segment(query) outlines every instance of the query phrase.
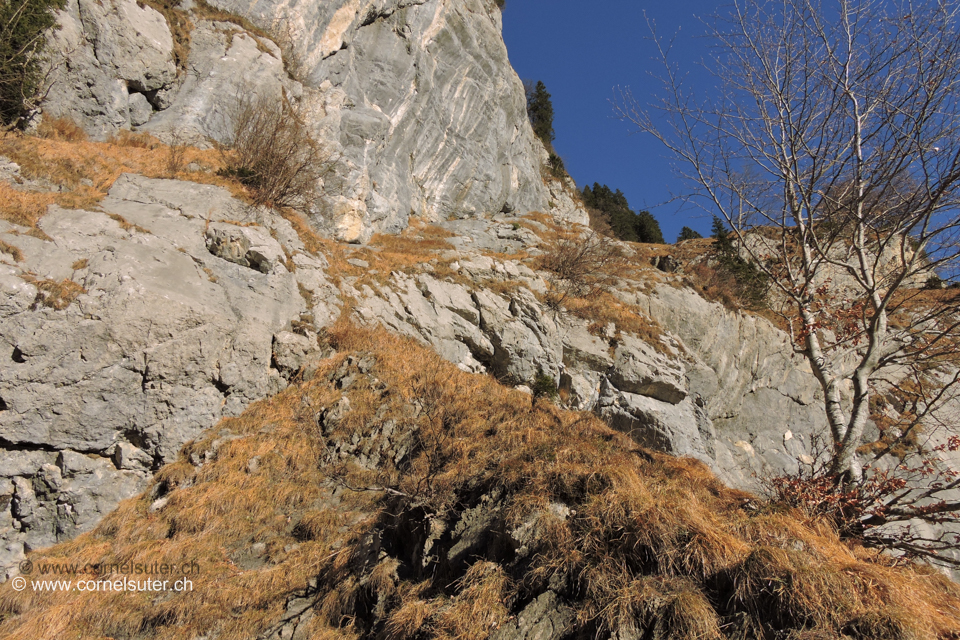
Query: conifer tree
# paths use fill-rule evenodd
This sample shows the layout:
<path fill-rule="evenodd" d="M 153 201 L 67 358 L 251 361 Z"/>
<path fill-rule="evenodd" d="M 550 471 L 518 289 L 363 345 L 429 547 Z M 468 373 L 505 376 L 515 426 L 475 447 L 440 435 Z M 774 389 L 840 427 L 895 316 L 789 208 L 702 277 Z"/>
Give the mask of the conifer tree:
<path fill-rule="evenodd" d="M 699 239 L 703 237 L 701 234 L 687 226 L 683 226 L 681 230 L 676 241 L 677 242 L 681 242 L 687 240 L 695 239 Z"/>
<path fill-rule="evenodd" d="M 555 135 L 552 124 L 554 114 L 550 95 L 542 81 L 538 81 L 533 89 L 527 93 L 527 112 L 535 134 L 541 139 L 546 147 L 551 150 Z"/>
<path fill-rule="evenodd" d="M 624 194 L 618 188 L 615 192 L 607 186 L 594 183 L 593 188 L 585 187 L 582 193 L 584 203 L 587 208 L 596 211 L 608 223 L 613 234 L 616 238 L 627 241 L 664 244 L 662 233 L 658 222 L 649 212 L 643 211 L 636 213 L 630 209 L 628 202 Z"/>

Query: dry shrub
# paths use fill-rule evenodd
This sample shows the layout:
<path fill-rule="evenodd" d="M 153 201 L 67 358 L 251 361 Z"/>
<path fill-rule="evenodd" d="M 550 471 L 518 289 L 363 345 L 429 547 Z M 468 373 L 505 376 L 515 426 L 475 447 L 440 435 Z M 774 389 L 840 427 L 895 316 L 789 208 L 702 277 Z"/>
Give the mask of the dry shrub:
<path fill-rule="evenodd" d="M 0 585 L 0 637 L 23 640 L 45 637 L 149 637 L 161 639 L 270 637 L 281 630 L 289 599 L 305 597 L 314 614 L 311 631 L 315 638 L 485 638 L 550 588 L 573 613 L 569 637 L 642 637 L 659 639 L 755 638 L 835 639 L 846 633 L 853 640 L 955 639 L 960 623 L 960 588 L 932 570 L 914 567 L 896 568 L 845 543 L 832 531 L 786 513 L 744 507 L 756 498 L 724 487 L 701 462 L 648 452 L 590 415 L 568 412 L 497 384 L 489 377 L 466 374 L 414 342 L 377 330 L 360 329 L 342 318 L 327 333 L 338 355 L 318 363 L 316 376 L 250 408 L 184 448 L 181 460 L 162 469 L 148 493 L 123 504 L 91 533 L 31 555 L 32 562 L 194 561 L 202 564 L 192 592 L 162 595 L 22 591 Z M 387 425 L 410 445 L 374 466 L 357 455 L 337 456 L 345 467 L 342 484 L 332 479 L 327 460 L 354 441 L 371 456 Z M 484 514 L 493 519 L 475 532 L 485 541 L 454 560 L 452 531 L 467 523 L 482 523 Z M 333 430 L 324 427 L 322 415 L 346 396 L 351 406 Z M 522 558 L 510 535 L 522 527 L 534 533 Z M 252 542 L 264 544 L 262 557 L 247 566 Z M 429 557 L 422 556 L 433 521 L 437 526 Z M 148 508 L 161 495 L 168 501 L 162 508 Z"/>
<path fill-rule="evenodd" d="M 558 305 L 567 297 L 588 298 L 608 289 L 616 282 L 618 269 L 623 265 L 623 255 L 616 243 L 607 237 L 592 231 L 587 233 L 563 232 L 548 241 L 538 262 L 538 267 L 550 273 L 549 279 Z"/>
<path fill-rule="evenodd" d="M 334 168 L 333 156 L 323 149 L 310 135 L 308 126 L 298 108 L 284 98 L 274 99 L 254 94 L 245 94 L 238 97 L 233 116 L 233 143 L 230 152 L 223 152 L 225 167 L 224 174 L 235 178 L 248 188 L 255 204 L 306 210 L 316 195 L 319 181 Z"/>
<path fill-rule="evenodd" d="M 270 30 L 270 37 L 281 50 L 283 66 L 286 72 L 291 79 L 301 82 L 305 82 L 305 75 L 308 70 L 298 48 L 298 42 L 303 42 L 304 34 L 294 28 L 291 20 L 287 17 L 275 20 Z"/>

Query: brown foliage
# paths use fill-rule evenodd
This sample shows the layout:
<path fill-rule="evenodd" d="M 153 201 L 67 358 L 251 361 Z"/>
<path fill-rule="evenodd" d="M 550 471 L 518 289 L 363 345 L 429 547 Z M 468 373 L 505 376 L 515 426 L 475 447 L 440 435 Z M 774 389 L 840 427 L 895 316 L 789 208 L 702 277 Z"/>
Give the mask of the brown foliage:
<path fill-rule="evenodd" d="M 549 273 L 548 281 L 551 287 L 548 302 L 552 308 L 559 310 L 567 298 L 591 298 L 607 290 L 616 282 L 618 271 L 624 264 L 622 251 L 613 240 L 593 231 L 584 234 L 567 231 L 558 231 L 551 235 L 544 247 L 544 253 L 538 258 L 537 267 Z"/>
<path fill-rule="evenodd" d="M 223 158 L 226 167 L 223 173 L 237 179 L 248 188 L 255 204 L 306 210 L 316 194 L 319 181 L 334 168 L 332 157 L 310 136 L 308 126 L 297 108 L 285 98 L 273 99 L 256 95 L 240 95 L 233 116 L 233 143 L 229 154 L 224 149 Z"/>

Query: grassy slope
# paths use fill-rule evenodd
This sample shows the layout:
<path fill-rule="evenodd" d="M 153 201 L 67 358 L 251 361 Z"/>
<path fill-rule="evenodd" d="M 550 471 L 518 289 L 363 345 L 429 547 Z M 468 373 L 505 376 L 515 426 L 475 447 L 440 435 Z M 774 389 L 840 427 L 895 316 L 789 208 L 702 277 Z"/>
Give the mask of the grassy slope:
<path fill-rule="evenodd" d="M 590 415 L 568 412 L 503 387 L 488 377 L 465 374 L 410 341 L 338 323 L 328 334 L 339 354 L 321 363 L 316 377 L 223 422 L 203 440 L 186 446 L 180 461 L 161 469 L 150 491 L 125 503 L 89 534 L 30 556 L 36 565 L 59 560 L 69 563 L 195 561 L 202 567 L 191 594 L 16 593 L 9 582 L 0 587 L 0 637 L 13 639 L 66 638 L 255 638 L 282 617 L 287 598 L 297 592 L 314 602 L 312 638 L 485 638 L 551 584 L 574 609 L 573 637 L 606 637 L 610 630 L 634 625 L 656 638 L 864 638 L 960 638 L 960 588 L 929 569 L 891 566 L 867 550 L 846 546 L 825 526 L 759 504 L 748 495 L 723 487 L 700 463 L 646 452 Z M 433 548 L 439 559 L 425 563 L 419 554 L 431 521 L 453 524 L 467 510 L 483 504 L 485 495 L 500 507 L 483 544 L 458 562 L 450 561 L 452 538 L 441 536 Z M 508 531 L 533 522 L 539 534 L 525 555 L 509 544 Z M 347 395 L 351 409 L 326 434 L 315 418 Z M 331 456 L 333 448 L 350 452 L 354 434 L 368 456 L 392 460 L 358 467 L 359 454 Z M 368 374 L 357 368 L 366 354 L 376 360 Z M 567 518 L 557 515 L 556 502 L 572 509 Z M 150 504 L 161 495 L 167 504 L 151 512 Z M 387 445 L 387 424 L 397 427 Z"/>

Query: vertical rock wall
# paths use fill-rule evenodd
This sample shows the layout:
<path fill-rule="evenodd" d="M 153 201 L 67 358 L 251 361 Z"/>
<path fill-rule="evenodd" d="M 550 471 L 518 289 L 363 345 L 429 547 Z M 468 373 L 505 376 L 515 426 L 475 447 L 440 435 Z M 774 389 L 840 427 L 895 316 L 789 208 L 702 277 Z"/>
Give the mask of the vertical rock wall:
<path fill-rule="evenodd" d="M 366 241 L 374 232 L 395 232 L 405 228 L 411 214 L 433 220 L 485 216 L 501 212 L 547 210 L 550 197 L 541 175 L 542 149 L 527 120 L 522 84 L 510 65 L 502 35 L 500 11 L 492 0 L 269 0 L 217 0 L 211 4 L 255 23 L 283 46 L 232 23 L 204 20 L 202 14 L 187 10 L 191 23 L 189 42 L 158 11 L 130 0 L 71 0 L 54 41 L 60 53 L 45 114 L 72 117 L 92 135 L 103 139 L 125 128 L 138 127 L 167 138 L 179 135 L 229 144 L 232 136 L 231 110 L 241 95 L 284 96 L 299 106 L 313 134 L 335 160 L 335 170 L 325 177 L 321 197 L 311 206 L 314 224 L 346 242 Z M 189 49 L 186 63 L 177 70 L 175 56 Z"/>

